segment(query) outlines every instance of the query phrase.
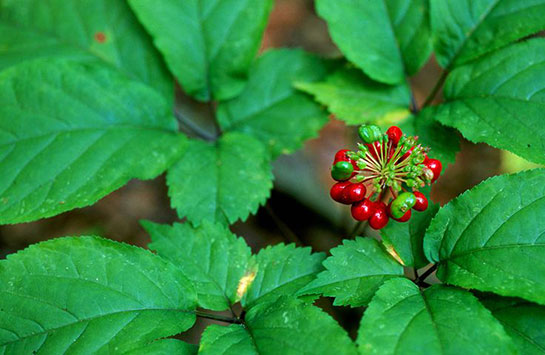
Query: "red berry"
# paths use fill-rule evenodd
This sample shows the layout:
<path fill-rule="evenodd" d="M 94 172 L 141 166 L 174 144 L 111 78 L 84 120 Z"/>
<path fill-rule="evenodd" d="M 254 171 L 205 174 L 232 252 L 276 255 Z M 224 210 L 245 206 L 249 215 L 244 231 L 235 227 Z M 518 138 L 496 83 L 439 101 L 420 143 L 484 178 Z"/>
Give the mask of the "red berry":
<path fill-rule="evenodd" d="M 442 165 L 440 161 L 436 159 L 429 159 L 425 165 L 432 171 L 434 176 L 433 175 L 432 183 L 436 181 L 439 177 L 441 173 L 442 169 Z"/>
<path fill-rule="evenodd" d="M 365 198 L 366 192 L 366 186 L 361 183 L 355 183 L 349 186 L 348 186 L 343 190 L 342 195 L 342 199 L 347 202 L 350 203 L 361 201 Z"/>
<path fill-rule="evenodd" d="M 353 204 L 351 208 L 351 211 L 353 218 L 359 221 L 364 221 L 368 219 L 373 215 L 374 211 L 374 202 L 368 199 L 364 199 L 364 200 Z"/>
<path fill-rule="evenodd" d="M 346 202 L 344 199 L 343 191 L 347 186 L 352 185 L 352 183 L 348 181 L 344 181 L 346 182 L 339 182 L 333 185 L 331 189 L 330 190 L 330 195 L 332 199 L 340 203 L 346 204 L 350 204 L 350 202 Z"/>
<path fill-rule="evenodd" d="M 346 156 L 347 151 L 348 152 L 350 151 L 347 149 L 341 149 L 343 150 L 339 150 L 335 155 L 333 164 L 337 163 L 339 161 L 347 161 L 351 160 Z"/>
<path fill-rule="evenodd" d="M 397 161 L 400 162 L 401 162 L 408 158 L 412 153 L 414 149 L 414 147 L 411 147 L 407 152 L 403 154 L 403 156 Z"/>
<path fill-rule="evenodd" d="M 389 218 L 386 211 L 386 205 L 382 202 L 376 202 L 375 205 L 374 211 L 368 222 L 371 227 L 376 230 L 381 229 L 387 225 L 388 224 Z"/>
<path fill-rule="evenodd" d="M 341 149 L 343 150 L 339 150 L 335 155 L 333 165 L 340 161 L 345 161 L 350 162 L 353 166 L 355 171 L 359 169 L 357 165 L 356 161 L 353 160 L 349 158 L 347 158 L 349 157 L 345 154 L 351 150 L 345 149 Z M 355 175 L 354 173 L 353 176 Z"/>
<path fill-rule="evenodd" d="M 369 152 L 374 158 L 378 160 L 381 153 L 382 146 L 380 142 L 381 141 L 376 141 L 370 144 L 366 144 L 367 148 L 368 148 Z"/>
<path fill-rule="evenodd" d="M 428 207 L 428 201 L 425 195 L 422 193 L 418 191 L 414 191 L 413 194 L 414 194 L 416 198 L 416 202 L 412 209 L 414 209 L 418 211 L 425 211 Z"/>
<path fill-rule="evenodd" d="M 387 135 L 389 139 L 393 144 L 395 146 L 397 146 L 398 143 L 403 134 L 400 128 L 396 126 L 391 126 L 386 132 Z"/>

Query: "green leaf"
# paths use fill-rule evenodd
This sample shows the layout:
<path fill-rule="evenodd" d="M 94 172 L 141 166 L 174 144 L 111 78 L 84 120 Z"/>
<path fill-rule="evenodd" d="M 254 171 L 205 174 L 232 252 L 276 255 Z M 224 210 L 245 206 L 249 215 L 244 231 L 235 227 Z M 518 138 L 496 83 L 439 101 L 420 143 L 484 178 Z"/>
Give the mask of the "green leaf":
<path fill-rule="evenodd" d="M 495 50 L 519 39 L 545 29 L 545 0 L 535 0 L 524 1 L 516 0 L 435 0 L 430 2 L 431 6 L 430 12 L 432 29 L 435 39 L 435 50 L 437 59 L 440 65 L 446 68 L 451 68 L 468 62 L 484 54 Z"/>
<path fill-rule="evenodd" d="M 409 280 L 400 278 L 387 281 L 378 291 L 366 310 L 360 326 L 357 341 L 361 354 L 454 354 L 516 354 L 515 349 L 510 339 L 500 325 L 472 294 L 463 290 L 440 285 L 431 286 L 423 292 Z"/>
<path fill-rule="evenodd" d="M 147 355 L 151 354 L 156 355 L 195 355 L 198 351 L 198 347 L 194 345 L 186 343 L 182 341 L 174 339 L 162 339 L 154 342 L 139 348 L 134 349 L 124 354 L 128 355 Z"/>
<path fill-rule="evenodd" d="M 327 21 L 331 37 L 348 59 L 375 80 L 390 84 L 397 84 L 405 81 L 405 76 L 415 74 L 427 60 L 432 50 L 430 31 L 428 20 L 428 2 L 424 0 L 396 0 L 374 1 L 348 0 L 317 0 L 316 4 L 318 13 Z"/>
<path fill-rule="evenodd" d="M 357 237 L 355 240 L 344 240 L 342 245 L 331 250 L 332 255 L 324 261 L 325 271 L 321 272 L 318 277 L 298 293 L 302 295 L 315 294 L 322 294 L 329 297 L 335 297 L 334 305 L 350 305 L 354 307 L 366 305 L 380 286 L 388 279 L 403 276 L 403 267 L 392 258 L 375 239 Z"/>
<path fill-rule="evenodd" d="M 24 63 L 0 73 L 0 135 L 0 223 L 20 223 L 54 215 L 75 208 L 89 205 L 128 182 L 132 178 L 151 179 L 163 172 L 181 152 L 185 144 L 185 138 L 177 133 L 177 124 L 166 101 L 154 91 L 139 83 L 128 81 L 115 71 L 100 65 L 79 63 L 48 59 Z"/>
<path fill-rule="evenodd" d="M 58 238 L 34 245 L 23 251 L 8 256 L 6 260 L 0 261 L 0 352 L 18 354 L 37 353 L 119 353 L 143 346 L 156 339 L 177 334 L 190 328 L 195 320 L 196 296 L 192 286 L 179 269 L 165 260 L 143 249 L 95 237 Z"/>
<path fill-rule="evenodd" d="M 421 143 L 431 149 L 430 153 L 430 157 L 441 160 L 445 168 L 448 163 L 454 163 L 456 158 L 456 154 L 460 149 L 459 134 L 452 128 L 444 126 L 433 118 L 437 115 L 437 111 L 436 107 L 427 107 L 418 114 L 414 119 L 414 134 L 418 136 Z"/>
<path fill-rule="evenodd" d="M 194 228 L 187 224 L 161 225 L 145 221 L 141 223 L 151 236 L 152 242 L 148 247 L 156 251 L 159 255 L 169 260 L 174 264 L 181 268 L 196 288 L 199 304 L 203 308 L 220 311 L 227 309 L 233 304 L 237 302 L 237 289 L 239 282 L 244 275 L 251 255 L 251 250 L 242 238 L 238 238 L 222 225 L 214 224 L 205 221 L 199 228 Z"/>
<path fill-rule="evenodd" d="M 480 301 L 491 311 L 493 316 L 500 321 L 508 335 L 510 336 L 515 344 L 518 348 L 520 354 L 545 354 L 545 317 L 545 307 L 541 306 L 522 300 L 514 298 L 505 298 L 500 296 L 488 295 Z"/>
<path fill-rule="evenodd" d="M 222 327 L 215 325 L 209 326 L 203 334 L 198 354 L 212 354 L 274 355 L 325 354 L 356 354 L 356 348 L 344 330 L 328 315 L 320 309 L 296 299 L 281 298 L 272 303 L 261 303 L 249 311 L 246 316 L 245 325 L 232 325 L 228 327 Z"/>
<path fill-rule="evenodd" d="M 426 255 L 430 261 L 439 263 L 437 275 L 442 281 L 462 287 L 494 292 L 506 296 L 516 296 L 540 303 L 545 304 L 545 219 L 541 217 L 545 214 L 545 170 L 537 169 L 513 175 L 505 175 L 492 178 L 463 194 L 443 207 L 432 221 L 424 240 L 424 248 Z"/>
<path fill-rule="evenodd" d="M 230 354 L 245 355 L 259 355 L 251 335 L 247 329 L 243 325 L 237 324 L 233 324 L 229 326 L 221 326 L 216 324 L 212 324 L 206 328 L 202 335 L 199 350 L 199 355 L 226 355 Z"/>
<path fill-rule="evenodd" d="M 178 212 L 180 218 L 185 217 L 194 224 L 198 225 L 204 220 L 229 224 L 239 219 L 245 220 L 250 213 L 255 213 L 260 205 L 268 198 L 272 184 L 272 175 L 271 168 L 266 150 L 263 144 L 251 137 L 240 133 L 233 132 L 223 134 L 219 140 L 214 144 L 192 139 L 184 154 L 179 160 L 167 173 L 167 181 L 172 205 Z"/>
<path fill-rule="evenodd" d="M 262 249 L 255 258 L 255 264 L 250 267 L 250 272 L 254 271 L 255 276 L 245 292 L 241 302 L 244 307 L 249 308 L 254 305 L 273 300 L 284 295 L 292 296 L 304 286 L 316 277 L 317 273 L 323 270 L 322 263 L 325 258 L 325 254 L 321 253 L 317 253 L 311 254 L 311 247 L 300 248 L 296 248 L 294 244 L 285 245 L 280 244 Z"/>
<path fill-rule="evenodd" d="M 328 107 L 329 111 L 339 119 L 353 125 L 383 120 L 400 119 L 407 117 L 410 113 L 408 108 L 410 103 L 410 92 L 405 82 L 399 85 L 392 86 L 373 81 L 355 68 L 344 67 L 337 70 L 321 82 L 304 82 L 296 83 L 297 88 L 314 96 L 317 101 Z"/>
<path fill-rule="evenodd" d="M 247 71 L 258 50 L 273 0 L 164 0 L 159 3 L 153 0 L 129 0 L 130 5 L 138 17 L 154 38 L 154 43 L 164 56 L 171 71 L 189 94 L 202 101 L 228 99 L 240 93 L 246 83 Z"/>
<path fill-rule="evenodd" d="M 294 81 L 309 82 L 322 79 L 326 75 L 328 66 L 325 61 L 298 50 L 270 50 L 260 57 L 251 69 L 248 84 L 240 96 L 230 101 L 218 105 L 217 116 L 222 129 L 232 131 L 238 131 L 255 137 L 267 145 L 273 156 L 290 153 L 299 148 L 306 139 L 318 136 L 318 132 L 327 121 L 327 113 L 309 97 L 293 88 Z"/>
<path fill-rule="evenodd" d="M 381 229 L 381 234 L 384 244 L 389 248 L 393 248 L 403 262 L 405 266 L 409 266 L 419 268 L 426 266 L 429 262 L 424 255 L 423 246 L 424 235 L 432 219 L 439 209 L 439 204 L 434 203 L 428 199 L 429 205 L 426 211 L 420 212 L 413 210 L 411 220 L 405 223 L 389 223 L 385 228 Z"/>
<path fill-rule="evenodd" d="M 0 6 L 0 70 L 26 60 L 44 57 L 58 57 L 82 60 L 96 60 L 116 69 L 130 79 L 141 81 L 157 90 L 170 101 L 173 96 L 173 84 L 159 54 L 154 48 L 151 40 L 137 20 L 124 0 L 98 0 L 88 1 L 66 0 L 2 0 Z M 99 42 L 100 34 L 104 34 L 104 42 Z"/>
<path fill-rule="evenodd" d="M 508 150 L 528 160 L 545 164 L 545 129 L 542 123 L 543 113 L 545 106 L 545 39 L 534 39 L 507 47 L 475 62 L 454 70 L 449 76 L 445 86 L 444 93 L 447 103 L 438 107 L 436 119 L 446 125 L 457 128 L 468 139 L 474 142 L 484 142 L 498 148 Z"/>

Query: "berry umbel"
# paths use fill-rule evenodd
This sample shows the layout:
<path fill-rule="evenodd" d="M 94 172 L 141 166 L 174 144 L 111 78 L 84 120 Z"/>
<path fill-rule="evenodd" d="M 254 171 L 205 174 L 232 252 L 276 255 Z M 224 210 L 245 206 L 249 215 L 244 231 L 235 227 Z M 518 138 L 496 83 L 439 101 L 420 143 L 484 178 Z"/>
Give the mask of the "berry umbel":
<path fill-rule="evenodd" d="M 390 218 L 400 222 L 407 222 L 411 217 L 411 209 L 418 211 L 425 211 L 428 206 L 428 200 L 418 189 L 436 181 L 442 170 L 442 163 L 436 159 L 429 159 L 428 154 L 430 149 L 418 143 L 418 137 L 404 135 L 399 127 L 392 126 L 384 134 L 377 125 L 362 125 L 357 132 L 364 143 L 358 143 L 358 151 L 352 151 L 344 149 L 336 153 L 331 171 L 331 176 L 338 181 L 330 190 L 331 197 L 337 202 L 352 205 L 351 209 L 352 215 L 358 222 L 368 220 L 371 227 L 375 229 L 380 229 L 387 225 Z"/>

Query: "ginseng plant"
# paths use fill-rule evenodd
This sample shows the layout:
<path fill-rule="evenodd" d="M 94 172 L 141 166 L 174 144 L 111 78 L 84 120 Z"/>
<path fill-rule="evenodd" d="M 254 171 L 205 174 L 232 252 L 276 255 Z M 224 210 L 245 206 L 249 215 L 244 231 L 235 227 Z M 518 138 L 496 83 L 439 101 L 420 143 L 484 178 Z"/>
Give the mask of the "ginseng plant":
<path fill-rule="evenodd" d="M 165 173 L 170 203 L 180 220 L 172 225 L 141 222 L 151 239 L 148 250 L 96 236 L 66 236 L 34 244 L 0 261 L 0 353 L 5 354 L 459 354 L 545 353 L 545 171 L 541 168 L 489 178 L 441 207 L 430 198 L 430 187 L 455 160 L 460 138 L 506 150 L 536 164 L 545 164 L 545 40 L 538 35 L 545 27 L 545 0 L 315 0 L 316 9 L 344 58 L 323 58 L 299 49 L 273 49 L 258 53 L 273 0 L 0 0 L 0 224 L 15 224 L 39 220 L 93 204 L 133 179 L 151 179 Z M 331 173 L 333 188 L 324 187 L 319 193 L 341 203 L 357 222 L 342 226 L 355 231 L 327 253 L 311 251 L 311 247 L 280 243 L 252 253 L 245 240 L 230 231 L 231 224 L 244 220 L 266 202 L 273 185 L 272 162 L 281 155 L 293 153 L 321 131 L 330 115 L 345 122 L 354 139 L 348 146 L 339 142 L 332 166 L 320 166 L 321 175 Z M 332 316 L 317 305 L 318 298 L 332 298 L 334 306 L 348 306 L 363 312 L 358 331 L 352 337 Z M 425 100 L 414 99 L 415 76 L 433 55 L 443 72 Z M 195 339 L 186 336 L 199 317 L 210 322 Z"/>

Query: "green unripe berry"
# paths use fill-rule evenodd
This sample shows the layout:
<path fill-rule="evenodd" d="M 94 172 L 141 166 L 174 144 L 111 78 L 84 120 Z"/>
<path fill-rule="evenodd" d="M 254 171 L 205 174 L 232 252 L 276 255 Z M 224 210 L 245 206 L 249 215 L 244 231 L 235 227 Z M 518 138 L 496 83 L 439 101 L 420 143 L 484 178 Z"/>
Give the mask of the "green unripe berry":
<path fill-rule="evenodd" d="M 397 197 L 391 204 L 391 211 L 392 217 L 396 218 L 400 218 L 404 216 L 404 214 L 414 206 L 416 202 L 416 198 L 414 194 L 409 192 L 404 192 Z"/>
<path fill-rule="evenodd" d="M 363 125 L 359 127 L 358 132 L 360 137 L 364 142 L 369 144 L 374 142 L 380 140 L 382 136 L 382 132 L 378 126 L 374 125 Z"/>
<path fill-rule="evenodd" d="M 351 163 L 346 161 L 339 161 L 332 167 L 331 174 L 332 178 L 338 181 L 341 181 L 348 180 L 351 176 L 354 170 L 354 169 Z"/>

